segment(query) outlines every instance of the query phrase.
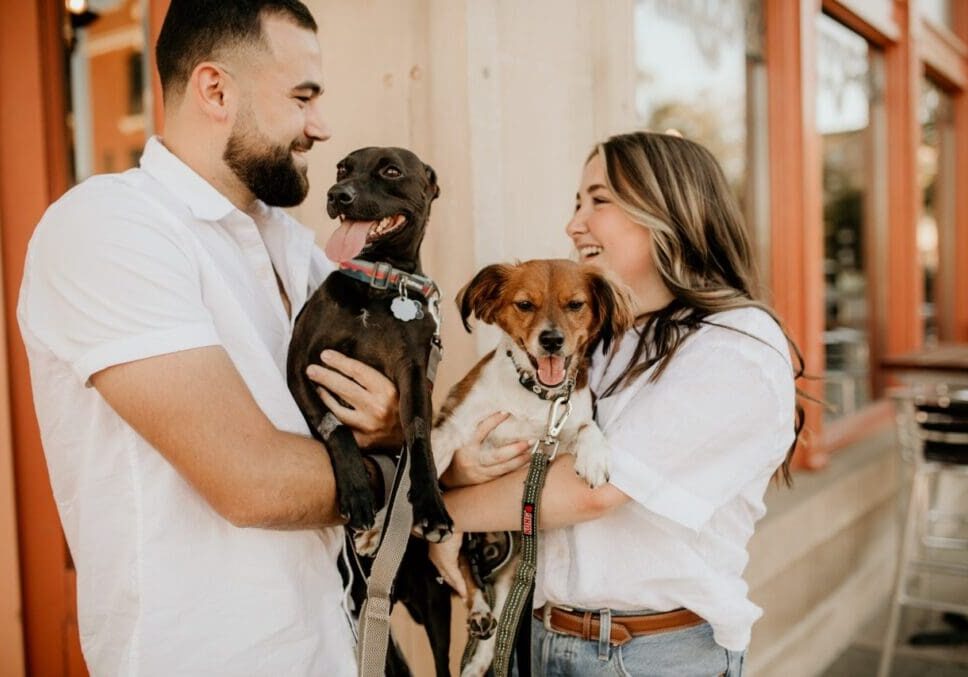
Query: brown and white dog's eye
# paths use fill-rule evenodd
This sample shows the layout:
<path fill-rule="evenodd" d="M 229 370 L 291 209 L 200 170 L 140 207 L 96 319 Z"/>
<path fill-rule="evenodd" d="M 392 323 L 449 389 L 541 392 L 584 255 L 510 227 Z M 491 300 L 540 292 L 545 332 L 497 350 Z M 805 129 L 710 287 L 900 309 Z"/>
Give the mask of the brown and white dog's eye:
<path fill-rule="evenodd" d="M 567 310 L 574 312 L 580 311 L 585 305 L 585 302 L 580 300 L 574 300 L 567 303 L 566 306 Z"/>
<path fill-rule="evenodd" d="M 382 171 L 383 176 L 390 178 L 399 178 L 402 174 L 401 170 L 396 167 L 391 165 L 384 168 Z"/>
<path fill-rule="evenodd" d="M 514 305 L 522 312 L 532 312 L 535 308 L 534 304 L 530 301 L 524 300 L 516 301 Z"/>

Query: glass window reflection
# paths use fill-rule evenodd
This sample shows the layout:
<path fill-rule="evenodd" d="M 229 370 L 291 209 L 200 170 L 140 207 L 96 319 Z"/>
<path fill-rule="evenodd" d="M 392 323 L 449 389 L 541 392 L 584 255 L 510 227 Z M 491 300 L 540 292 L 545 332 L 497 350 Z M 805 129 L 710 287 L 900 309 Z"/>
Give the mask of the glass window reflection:
<path fill-rule="evenodd" d="M 826 15 L 817 17 L 818 44 L 816 120 L 822 140 L 825 310 L 825 398 L 831 406 L 826 417 L 836 418 L 855 411 L 871 399 L 870 360 L 870 312 L 868 263 L 865 251 L 869 238 L 865 205 L 870 187 L 869 157 L 871 68 L 868 42 Z"/>
<path fill-rule="evenodd" d="M 953 27 L 951 0 L 919 0 L 918 7 L 922 16 L 936 24 L 949 29 Z"/>
<path fill-rule="evenodd" d="M 635 7 L 635 54 L 638 76 L 635 103 L 640 126 L 655 131 L 663 131 L 672 128 L 709 148 L 721 163 L 728 179 L 742 201 L 747 165 L 746 136 L 746 77 L 748 25 L 753 25 L 752 32 L 760 30 L 757 22 L 748 19 L 758 16 L 759 1 L 715 0 L 637 0 Z M 751 35 L 748 40 L 759 41 L 759 35 Z"/>
<path fill-rule="evenodd" d="M 945 240 L 945 232 L 951 227 L 953 170 L 952 125 L 952 106 L 950 97 L 926 77 L 921 84 L 920 106 L 921 140 L 918 156 L 918 177 L 922 195 L 922 209 L 916 232 L 919 263 L 922 271 L 923 287 L 922 317 L 924 345 L 935 345 L 945 333 L 945 321 L 949 319 L 945 310 L 945 292 L 947 291 L 942 269 L 944 265 L 941 243 Z"/>

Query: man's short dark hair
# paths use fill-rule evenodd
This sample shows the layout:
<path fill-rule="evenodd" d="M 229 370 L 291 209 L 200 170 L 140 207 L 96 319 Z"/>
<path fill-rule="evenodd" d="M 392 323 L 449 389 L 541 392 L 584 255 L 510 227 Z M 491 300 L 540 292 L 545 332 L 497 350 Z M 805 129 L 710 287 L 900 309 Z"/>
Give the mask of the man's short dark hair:
<path fill-rule="evenodd" d="M 165 100 L 170 100 L 172 95 L 180 95 L 187 84 L 193 70 L 199 63 L 213 58 L 223 49 L 262 43 L 264 39 L 261 20 L 264 15 L 275 15 L 285 17 L 300 27 L 317 32 L 317 25 L 307 7 L 298 0 L 171 0 L 156 46 L 156 60 Z"/>

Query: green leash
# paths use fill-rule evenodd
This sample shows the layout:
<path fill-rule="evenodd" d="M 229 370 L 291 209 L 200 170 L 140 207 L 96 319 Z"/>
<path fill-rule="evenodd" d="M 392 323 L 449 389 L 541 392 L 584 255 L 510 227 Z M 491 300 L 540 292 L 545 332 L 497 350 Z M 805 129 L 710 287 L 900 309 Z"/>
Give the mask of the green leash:
<path fill-rule="evenodd" d="M 496 633 L 495 652 L 492 667 L 495 677 L 506 677 L 525 602 L 528 598 L 532 588 L 536 571 L 538 544 L 539 504 L 549 464 L 557 454 L 559 442 L 558 436 L 572 409 L 569 390 L 554 401 L 550 409 L 545 436 L 534 444 L 531 451 L 532 456 L 522 498 L 521 545 L 521 557 L 509 595 L 501 615 Z"/>

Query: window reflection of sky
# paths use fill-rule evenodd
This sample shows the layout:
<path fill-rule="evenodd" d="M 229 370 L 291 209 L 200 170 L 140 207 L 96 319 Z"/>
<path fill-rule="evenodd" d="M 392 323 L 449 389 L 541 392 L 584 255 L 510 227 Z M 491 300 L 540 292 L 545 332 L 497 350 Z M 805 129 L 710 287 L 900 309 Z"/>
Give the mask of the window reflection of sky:
<path fill-rule="evenodd" d="M 666 126 L 675 126 L 687 136 L 707 145 L 718 158 L 731 182 L 740 183 L 745 169 L 745 116 L 746 76 L 745 3 L 734 0 L 637 0 L 634 15 L 636 43 L 635 56 L 639 79 L 636 91 L 636 109 L 641 125 L 663 132 Z"/>
<path fill-rule="evenodd" d="M 825 15 L 817 17 L 818 41 L 817 47 L 818 61 L 817 102 L 816 109 L 818 131 L 822 134 L 837 133 L 862 129 L 868 126 L 869 99 L 868 90 L 868 45 L 865 39 Z"/>

